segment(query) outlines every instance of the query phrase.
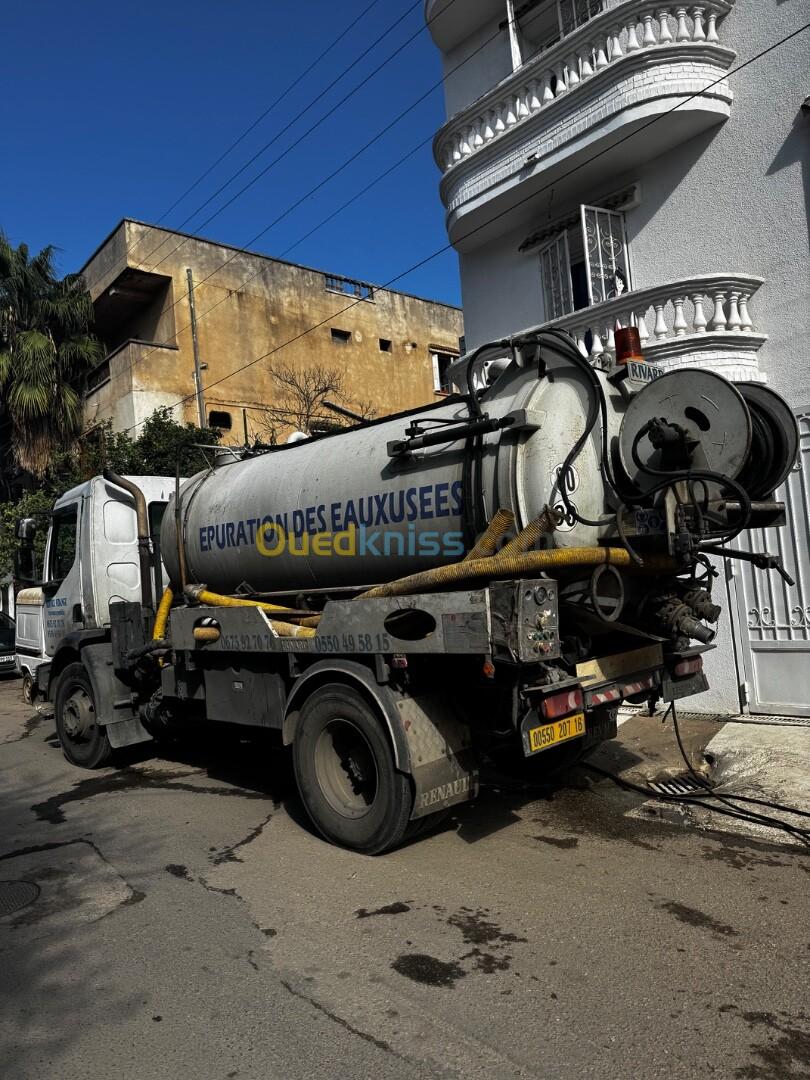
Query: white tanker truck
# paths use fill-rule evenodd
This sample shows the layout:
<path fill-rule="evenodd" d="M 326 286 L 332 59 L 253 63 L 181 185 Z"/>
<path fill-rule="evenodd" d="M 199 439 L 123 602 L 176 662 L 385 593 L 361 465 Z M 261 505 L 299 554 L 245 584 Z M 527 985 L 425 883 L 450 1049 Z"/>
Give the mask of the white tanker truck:
<path fill-rule="evenodd" d="M 53 578 L 43 584 L 47 655 L 36 669 L 38 690 L 54 702 L 58 735 L 68 760 L 89 769 L 107 763 L 114 748 L 211 722 L 276 729 L 291 752 L 300 796 L 316 828 L 329 840 L 366 854 L 387 851 L 447 807 L 476 797 L 480 760 L 514 750 L 541 779 L 614 735 L 621 702 L 675 700 L 707 689 L 701 656 L 711 645 L 720 611 L 711 594 L 713 555 L 747 558 L 784 574 L 775 557 L 738 552 L 727 546 L 744 528 L 781 523 L 782 507 L 771 499 L 795 459 L 799 436 L 791 411 L 778 395 L 758 384 L 731 384 L 716 374 L 693 369 L 659 373 L 638 356 L 604 370 L 591 366 L 564 332 L 532 330 L 481 348 L 466 359 L 467 391 L 426 407 L 266 451 L 220 451 L 211 467 L 176 488 L 164 513 L 159 543 L 154 525 L 167 500 L 168 479 L 126 479 L 110 472 L 57 503 L 45 557 Z M 32 578 L 33 522 L 21 521 L 18 576 Z M 490 366 L 488 386 L 476 386 L 486 358 L 506 355 L 512 360 Z M 65 546 L 65 504 L 81 540 Z M 106 517 L 101 503 L 120 507 Z"/>

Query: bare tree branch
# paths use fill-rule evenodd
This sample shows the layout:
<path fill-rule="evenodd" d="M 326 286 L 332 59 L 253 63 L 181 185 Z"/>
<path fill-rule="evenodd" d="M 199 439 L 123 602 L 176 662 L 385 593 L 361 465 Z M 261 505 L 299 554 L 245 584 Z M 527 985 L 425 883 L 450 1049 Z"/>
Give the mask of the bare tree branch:
<path fill-rule="evenodd" d="M 325 400 L 333 400 L 368 419 L 374 417 L 374 409 L 370 402 L 354 402 L 346 393 L 344 376 L 339 368 L 316 364 L 305 368 L 284 363 L 274 367 L 271 374 L 279 392 L 273 403 L 265 407 L 258 425 L 262 441 L 276 444 L 290 431 L 299 430 L 309 434 L 340 429 L 351 425 L 349 421 L 330 410 L 323 404 Z"/>

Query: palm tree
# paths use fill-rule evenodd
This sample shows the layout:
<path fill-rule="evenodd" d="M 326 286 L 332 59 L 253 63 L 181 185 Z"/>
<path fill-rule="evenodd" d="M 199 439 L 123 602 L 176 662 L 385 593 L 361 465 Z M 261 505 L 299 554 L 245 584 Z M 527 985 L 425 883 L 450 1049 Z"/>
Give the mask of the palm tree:
<path fill-rule="evenodd" d="M 32 258 L 25 243 L 14 248 L 0 231 L 0 406 L 11 426 L 11 449 L 18 466 L 41 478 L 56 451 L 65 447 L 81 428 L 82 404 L 79 389 L 83 375 L 103 357 L 103 346 L 90 332 L 93 320 L 93 306 L 81 276 L 73 273 L 58 280 L 54 266 L 54 246 L 47 246 Z"/>

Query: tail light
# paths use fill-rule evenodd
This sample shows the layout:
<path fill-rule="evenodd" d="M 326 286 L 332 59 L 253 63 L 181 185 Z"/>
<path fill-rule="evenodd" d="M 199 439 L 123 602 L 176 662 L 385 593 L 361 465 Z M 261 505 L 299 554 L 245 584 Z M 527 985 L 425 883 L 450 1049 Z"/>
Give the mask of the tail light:
<path fill-rule="evenodd" d="M 542 714 L 548 720 L 554 720 L 582 709 L 584 703 L 582 691 L 580 686 L 548 695 L 542 699 L 540 706 Z"/>
<path fill-rule="evenodd" d="M 697 656 L 691 658 L 682 660 L 677 663 L 674 668 L 674 676 L 679 677 L 689 675 L 702 671 L 703 667 L 703 660 L 702 656 Z"/>

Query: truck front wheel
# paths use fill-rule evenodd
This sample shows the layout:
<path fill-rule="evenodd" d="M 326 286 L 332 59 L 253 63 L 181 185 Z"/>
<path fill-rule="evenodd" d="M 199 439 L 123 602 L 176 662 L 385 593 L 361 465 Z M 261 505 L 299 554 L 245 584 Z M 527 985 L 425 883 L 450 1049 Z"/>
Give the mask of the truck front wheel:
<path fill-rule="evenodd" d="M 73 663 L 66 666 L 59 676 L 54 703 L 55 716 L 57 733 L 66 759 L 75 765 L 90 769 L 101 767 L 109 761 L 112 751 L 106 730 L 98 724 L 93 689 L 85 667 L 80 663 Z"/>
<path fill-rule="evenodd" d="M 359 692 L 343 684 L 327 684 L 314 691 L 304 704 L 297 724 L 293 744 L 293 762 L 298 789 L 307 812 L 318 831 L 329 841 L 365 854 L 379 854 L 397 845 L 407 832 L 413 801 L 410 779 L 396 770 L 392 748 L 379 715 Z"/>

